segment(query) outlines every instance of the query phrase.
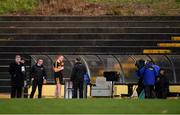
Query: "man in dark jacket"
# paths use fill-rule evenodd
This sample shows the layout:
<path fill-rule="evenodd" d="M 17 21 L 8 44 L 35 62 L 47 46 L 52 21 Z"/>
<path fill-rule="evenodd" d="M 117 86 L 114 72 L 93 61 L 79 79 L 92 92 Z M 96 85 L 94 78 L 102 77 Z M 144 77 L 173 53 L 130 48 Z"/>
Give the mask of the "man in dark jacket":
<path fill-rule="evenodd" d="M 33 66 L 32 65 L 31 71 L 31 75 L 32 79 L 31 77 L 32 83 L 32 91 L 30 95 L 30 98 L 33 98 L 35 92 L 37 87 L 38 87 L 38 98 L 41 98 L 42 96 L 42 87 L 43 83 L 46 83 L 46 75 L 47 77 L 44 66 L 43 65 L 43 61 L 42 59 L 38 59 L 36 64 Z"/>
<path fill-rule="evenodd" d="M 159 76 L 157 77 L 156 86 L 156 92 L 157 98 L 166 99 L 169 92 L 169 80 L 167 76 L 166 77 L 166 73 L 164 69 L 160 69 Z"/>
<path fill-rule="evenodd" d="M 16 55 L 15 60 L 15 61 L 11 63 L 9 67 L 9 71 L 11 75 L 11 98 L 21 98 L 22 96 L 22 90 L 24 85 L 25 73 L 25 67 L 23 63 L 21 63 L 21 57 L 20 55 Z"/>
<path fill-rule="evenodd" d="M 76 58 L 76 62 L 72 70 L 71 79 L 71 80 L 73 83 L 73 98 L 77 98 L 77 92 L 79 89 L 79 98 L 83 98 L 83 90 L 84 80 L 84 76 L 87 72 L 85 65 L 81 63 L 81 58 Z"/>
<path fill-rule="evenodd" d="M 137 61 L 135 65 L 136 66 L 138 70 L 136 72 L 137 76 L 139 77 L 138 82 L 138 86 L 136 90 L 138 95 L 138 97 L 139 97 L 144 88 L 143 81 L 143 76 L 140 75 L 140 71 L 145 65 L 145 61 L 142 59 L 141 59 Z"/>

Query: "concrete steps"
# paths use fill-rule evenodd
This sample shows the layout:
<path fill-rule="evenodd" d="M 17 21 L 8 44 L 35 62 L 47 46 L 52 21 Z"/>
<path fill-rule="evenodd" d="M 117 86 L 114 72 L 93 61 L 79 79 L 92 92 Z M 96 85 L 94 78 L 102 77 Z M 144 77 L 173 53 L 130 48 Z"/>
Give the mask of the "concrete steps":
<path fill-rule="evenodd" d="M 180 17 L 178 16 L 1 16 L 0 19 L 0 21 L 179 21 L 180 19 Z"/>
<path fill-rule="evenodd" d="M 49 33 L 43 33 L 45 34 L 39 33 L 35 33 L 27 34 L 29 33 L 24 34 L 20 33 L 16 34 L 17 33 L 0 33 L 0 41 L 11 40 L 37 40 L 35 41 L 44 40 L 72 40 L 76 41 L 81 40 L 100 40 L 102 41 L 107 40 L 111 41 L 118 40 L 116 41 L 123 40 L 130 40 L 128 41 L 135 40 L 140 40 L 144 41 L 151 40 L 171 40 L 171 37 L 174 36 L 180 36 L 180 33 L 53 33 L 55 34 Z"/>
<path fill-rule="evenodd" d="M 5 34 L 9 33 L 10 34 L 14 33 L 15 34 L 29 34 L 33 33 L 42 34 L 50 33 L 50 34 L 67 33 L 100 33 L 137 33 L 135 34 L 140 33 L 138 34 L 147 33 L 179 33 L 180 31 L 180 27 L 149 27 L 151 28 L 143 27 L 105 27 L 71 27 L 57 27 L 59 28 L 54 27 L 48 28 L 50 27 L 18 27 L 12 28 L 0 27 L 0 33 L 3 34 L 3 33 Z"/>
<path fill-rule="evenodd" d="M 180 27 L 180 21 L 69 21 L 71 22 L 67 21 L 0 21 L 0 27 L 12 27 L 10 28 L 17 27 L 108 27 L 106 28 L 111 27 Z"/>
<path fill-rule="evenodd" d="M 33 40 L 25 40 L 27 41 L 21 40 L 14 40 L 8 41 L 2 41 L 0 42 L 0 46 L 6 47 L 9 46 L 15 46 L 13 47 L 20 46 L 42 46 L 40 47 L 46 46 L 53 47 L 58 46 L 56 47 L 62 46 L 60 47 L 67 46 L 76 46 L 74 47 L 83 46 L 96 46 L 94 47 L 101 46 L 114 46 L 112 47 L 118 46 L 116 47 L 123 46 L 128 46 L 126 45 L 133 46 L 157 46 L 157 42 L 166 43 L 173 43 L 173 41 L 169 40 L 156 40 L 158 41 L 152 40 L 147 40 L 146 42 L 139 40 L 131 40 L 131 42 L 127 40 L 120 40 L 117 42 L 116 40 L 112 41 L 108 41 L 92 40 L 76 40 L 78 41 L 70 40 L 43 40 L 39 41 Z M 10 60 L 0 60 L 0 63 L 5 63 Z M 180 43 L 179 41 L 178 43 Z"/>

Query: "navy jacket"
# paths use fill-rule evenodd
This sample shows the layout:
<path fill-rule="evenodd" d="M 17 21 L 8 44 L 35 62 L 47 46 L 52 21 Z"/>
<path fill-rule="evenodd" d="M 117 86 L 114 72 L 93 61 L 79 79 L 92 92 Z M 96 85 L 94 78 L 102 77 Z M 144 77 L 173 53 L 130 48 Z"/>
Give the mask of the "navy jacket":
<path fill-rule="evenodd" d="M 84 81 L 84 76 L 87 72 L 85 65 L 79 62 L 77 62 L 74 66 L 72 70 L 71 77 L 71 81 L 75 82 L 79 82 Z"/>
<path fill-rule="evenodd" d="M 24 86 L 25 73 L 23 72 L 22 71 L 22 67 L 24 67 L 24 64 L 20 63 L 19 65 L 15 62 L 14 62 L 10 64 L 9 68 L 9 72 L 11 75 L 11 85 L 14 86 L 20 86 L 20 87 Z"/>
<path fill-rule="evenodd" d="M 31 77 L 34 78 L 35 81 L 42 82 L 43 84 L 43 80 L 46 79 L 47 79 L 47 77 L 45 69 L 43 65 L 42 66 L 38 66 L 36 63 L 33 67 L 32 65 L 31 72 Z"/>

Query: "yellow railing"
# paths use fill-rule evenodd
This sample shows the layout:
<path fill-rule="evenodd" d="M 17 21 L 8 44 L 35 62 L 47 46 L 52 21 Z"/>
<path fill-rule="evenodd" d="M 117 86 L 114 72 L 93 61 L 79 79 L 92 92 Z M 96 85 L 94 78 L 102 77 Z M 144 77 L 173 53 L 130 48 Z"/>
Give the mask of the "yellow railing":
<path fill-rule="evenodd" d="M 143 52 L 145 54 L 167 54 L 171 53 L 171 50 L 167 49 L 144 49 Z"/>
<path fill-rule="evenodd" d="M 180 47 L 180 43 L 158 43 L 158 46 L 161 47 Z"/>

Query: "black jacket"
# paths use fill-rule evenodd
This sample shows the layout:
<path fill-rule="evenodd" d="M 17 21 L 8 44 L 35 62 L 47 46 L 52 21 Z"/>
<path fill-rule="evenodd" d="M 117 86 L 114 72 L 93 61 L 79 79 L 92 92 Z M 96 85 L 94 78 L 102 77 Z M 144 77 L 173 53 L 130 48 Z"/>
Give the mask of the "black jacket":
<path fill-rule="evenodd" d="M 16 62 L 12 62 L 9 66 L 9 72 L 11 76 L 11 85 L 14 86 L 20 86 L 20 87 L 24 86 L 25 72 L 26 71 L 22 71 L 23 66 L 25 68 L 24 64 L 20 63 L 19 66 Z"/>
<path fill-rule="evenodd" d="M 158 98 L 164 99 L 168 96 L 169 92 L 169 81 L 168 77 L 164 75 L 161 75 L 157 77 L 157 81 L 155 87 L 156 94 Z"/>
<path fill-rule="evenodd" d="M 42 65 L 43 66 L 38 66 L 36 63 L 33 67 L 32 65 L 31 72 L 31 78 L 35 78 L 33 79 L 40 82 L 44 82 L 42 81 L 47 78 L 46 72 L 44 66 Z"/>
<path fill-rule="evenodd" d="M 71 81 L 75 82 L 79 82 L 84 80 L 84 76 L 87 72 L 85 65 L 79 62 L 77 62 L 74 66 L 72 70 L 71 77 Z"/>
<path fill-rule="evenodd" d="M 161 91 L 169 90 L 169 81 L 168 77 L 164 75 L 161 75 L 157 77 L 156 84 L 156 90 Z"/>

